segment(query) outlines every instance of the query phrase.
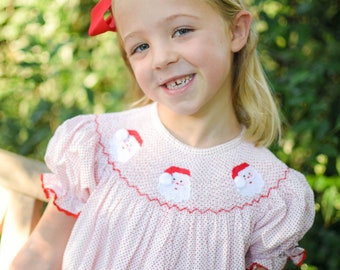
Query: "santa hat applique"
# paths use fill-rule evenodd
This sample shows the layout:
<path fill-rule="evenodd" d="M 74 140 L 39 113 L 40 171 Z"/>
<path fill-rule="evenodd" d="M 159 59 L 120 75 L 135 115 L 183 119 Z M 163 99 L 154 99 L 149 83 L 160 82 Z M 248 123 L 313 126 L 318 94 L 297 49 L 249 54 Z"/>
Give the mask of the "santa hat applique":
<path fill-rule="evenodd" d="M 125 141 L 129 139 L 131 135 L 132 136 L 133 136 L 139 144 L 141 147 L 143 143 L 143 141 L 141 137 L 137 131 L 135 130 L 119 129 L 115 134 L 115 138 L 120 141 Z"/>
<path fill-rule="evenodd" d="M 179 202 L 187 200 L 190 198 L 191 190 L 191 180 L 190 182 L 191 175 L 190 171 L 187 169 L 174 166 L 171 166 L 162 173 L 159 178 L 159 189 L 160 193 L 166 200 L 170 200 L 175 202 Z"/>
<path fill-rule="evenodd" d="M 177 173 L 189 176 L 190 177 L 191 175 L 189 170 L 187 169 L 182 168 L 173 166 L 165 170 L 163 174 L 160 176 L 159 181 L 161 184 L 166 185 L 171 185 L 171 184 L 174 179 L 174 174 Z"/>
<path fill-rule="evenodd" d="M 254 167 L 249 165 L 249 164 L 245 162 L 235 166 L 232 170 L 232 177 L 234 181 L 235 185 L 237 189 L 243 196 L 248 197 L 253 197 L 256 195 L 261 193 L 264 186 L 264 181 L 262 177 L 256 170 Z"/>
<path fill-rule="evenodd" d="M 245 168 L 249 167 L 249 164 L 247 163 L 241 163 L 241 164 L 233 168 L 232 173 L 232 178 L 234 179 L 236 187 L 239 188 L 243 188 L 246 184 L 246 182 L 243 177 L 239 176 L 239 173 L 245 169 Z"/>
<path fill-rule="evenodd" d="M 139 133 L 135 130 L 119 129 L 114 135 L 113 140 L 110 141 L 110 152 L 114 161 L 125 162 L 126 162 L 134 156 L 142 146 L 143 142 L 143 141 Z"/>

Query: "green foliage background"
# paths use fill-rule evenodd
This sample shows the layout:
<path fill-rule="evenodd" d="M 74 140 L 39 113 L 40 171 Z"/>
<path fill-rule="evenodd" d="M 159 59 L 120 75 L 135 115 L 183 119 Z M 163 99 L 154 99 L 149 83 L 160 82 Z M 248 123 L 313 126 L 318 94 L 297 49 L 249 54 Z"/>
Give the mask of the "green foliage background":
<path fill-rule="evenodd" d="M 122 110 L 124 105 L 122 101 L 127 85 L 127 73 L 119 55 L 119 51 L 116 45 L 115 34 L 109 33 L 93 38 L 87 36 L 90 11 L 96 1 L 86 0 L 60 0 L 50 1 L 28 0 L 1 0 L 0 8 L 0 147 L 23 155 L 42 160 L 48 142 L 56 127 L 72 116 L 83 113 L 97 113 Z M 302 245 L 307 249 L 309 256 L 301 269 L 320 269 L 335 270 L 340 268 L 340 156 L 340 21 L 338 0 L 284 0 L 280 1 L 268 0 L 248 0 L 254 4 L 254 13 L 258 16 L 257 27 L 260 34 L 259 48 L 267 74 L 280 103 L 285 120 L 286 130 L 281 146 L 273 146 L 272 150 L 287 164 L 305 174 L 315 193 L 316 203 L 316 220 L 314 226 L 302 241 Z M 296 269 L 289 263 L 286 269 Z"/>

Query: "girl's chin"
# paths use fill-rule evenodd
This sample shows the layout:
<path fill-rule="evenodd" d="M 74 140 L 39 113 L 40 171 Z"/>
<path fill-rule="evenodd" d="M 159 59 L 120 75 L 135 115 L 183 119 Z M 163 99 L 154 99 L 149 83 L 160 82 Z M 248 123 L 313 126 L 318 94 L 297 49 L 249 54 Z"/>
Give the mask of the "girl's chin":
<path fill-rule="evenodd" d="M 176 104 L 167 104 L 159 102 L 158 101 L 159 107 L 158 105 L 158 110 L 160 114 L 164 113 L 165 114 L 170 115 L 170 114 L 176 117 L 187 116 L 192 116 L 197 115 L 200 110 L 200 107 L 198 106 L 192 106 L 195 104 L 185 104 L 184 101 L 181 105 L 181 102 L 180 102 Z"/>

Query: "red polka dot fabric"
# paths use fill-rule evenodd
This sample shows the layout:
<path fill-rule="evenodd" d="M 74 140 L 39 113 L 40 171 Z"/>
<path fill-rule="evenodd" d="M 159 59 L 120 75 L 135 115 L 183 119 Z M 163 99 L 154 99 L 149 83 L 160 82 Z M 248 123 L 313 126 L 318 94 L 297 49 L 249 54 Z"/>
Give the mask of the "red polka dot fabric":
<path fill-rule="evenodd" d="M 157 103 L 144 107 L 118 113 L 79 116 L 67 121 L 59 127 L 49 144 L 46 155 L 46 162 L 52 172 L 41 177 L 46 196 L 55 196 L 55 203 L 60 210 L 78 217 L 64 254 L 63 269 L 202 269 L 255 269 L 259 266 L 269 269 L 282 269 L 288 258 L 301 265 L 305 257 L 305 251 L 298 246 L 298 242 L 312 225 L 314 218 L 314 207 L 313 194 L 303 175 L 289 168 L 265 148 L 258 148 L 242 139 L 242 133 L 235 139 L 214 147 L 202 149 L 189 146 L 176 139 L 161 123 L 157 114 Z"/>

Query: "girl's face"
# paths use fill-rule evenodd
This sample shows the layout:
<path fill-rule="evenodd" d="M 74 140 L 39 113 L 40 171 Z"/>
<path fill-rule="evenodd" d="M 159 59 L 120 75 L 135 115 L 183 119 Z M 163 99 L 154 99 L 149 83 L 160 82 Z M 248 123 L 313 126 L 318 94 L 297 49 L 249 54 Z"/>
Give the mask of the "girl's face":
<path fill-rule="evenodd" d="M 231 68 L 233 56 L 231 45 L 232 34 L 227 23 L 223 19 L 212 7 L 202 0 L 115 0 L 113 8 L 118 30 L 125 50 L 136 79 L 141 88 L 149 98 L 159 103 L 159 110 L 171 111 L 181 115 L 194 115 L 214 111 L 219 115 L 224 112 L 225 108 L 231 106 L 230 94 L 232 85 L 232 79 Z"/>

